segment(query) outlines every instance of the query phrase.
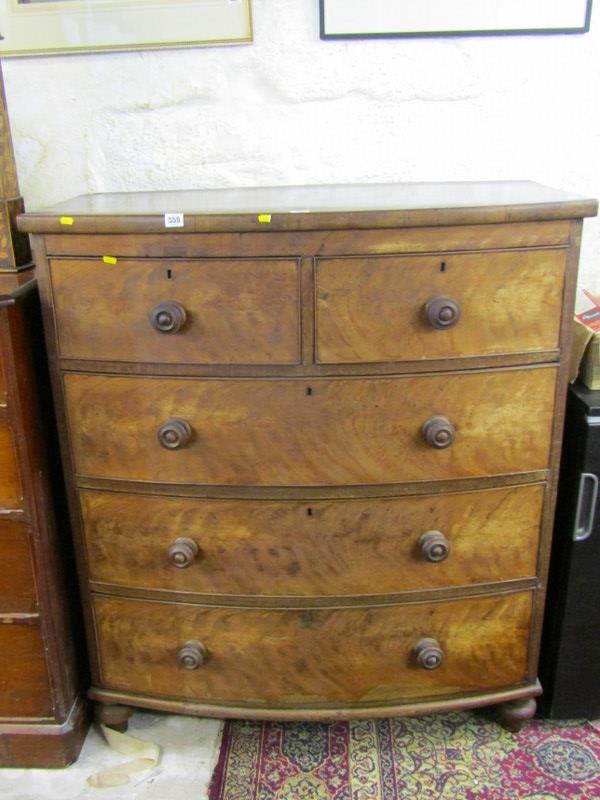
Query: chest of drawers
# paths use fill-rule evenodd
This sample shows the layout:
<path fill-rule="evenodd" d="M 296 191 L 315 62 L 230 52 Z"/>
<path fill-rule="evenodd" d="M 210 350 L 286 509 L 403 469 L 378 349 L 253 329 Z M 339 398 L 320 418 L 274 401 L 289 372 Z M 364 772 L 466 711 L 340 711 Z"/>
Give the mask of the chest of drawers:
<path fill-rule="evenodd" d="M 31 280 L 0 296 L 0 767 L 63 767 L 76 759 L 87 731 L 87 716 L 78 675 L 66 581 L 69 565 L 63 557 L 71 549 L 65 546 L 65 513 L 58 514 L 60 490 L 50 476 L 60 472 L 60 458 L 51 435 L 51 410 L 47 408 L 49 390 L 45 376 L 40 313 L 36 282 Z M 10 282 L 5 274 L 0 281 L 0 290 Z"/>
<path fill-rule="evenodd" d="M 329 187 L 87 196 L 19 220 L 32 239 L 44 297 L 46 325 L 87 617 L 95 699 L 103 720 L 122 727 L 132 706 L 229 717 L 311 719 L 402 714 L 497 704 L 513 727 L 535 712 L 539 640 L 566 382 L 566 360 L 582 218 L 596 213 L 596 203 L 529 183 Z M 180 228 L 165 227 L 176 213 L 182 216 Z"/>

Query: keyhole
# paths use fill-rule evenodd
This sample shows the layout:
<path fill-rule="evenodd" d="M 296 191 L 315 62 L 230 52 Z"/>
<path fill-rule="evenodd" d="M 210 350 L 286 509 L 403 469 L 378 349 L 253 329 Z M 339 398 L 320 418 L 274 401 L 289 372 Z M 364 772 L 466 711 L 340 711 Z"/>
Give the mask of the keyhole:
<path fill-rule="evenodd" d="M 439 271 L 441 272 L 445 272 L 446 270 L 446 262 L 444 261 L 442 261 L 440 265 Z"/>
<path fill-rule="evenodd" d="M 307 508 L 307 515 L 309 516 L 313 516 L 313 509 L 311 508 Z"/>
<path fill-rule="evenodd" d="M 167 269 L 166 272 L 167 279 L 171 280 L 172 278 L 172 271 L 171 269 Z"/>
<path fill-rule="evenodd" d="M 305 391 L 305 393 L 307 396 L 311 396 L 313 392 L 312 387 L 307 387 Z"/>

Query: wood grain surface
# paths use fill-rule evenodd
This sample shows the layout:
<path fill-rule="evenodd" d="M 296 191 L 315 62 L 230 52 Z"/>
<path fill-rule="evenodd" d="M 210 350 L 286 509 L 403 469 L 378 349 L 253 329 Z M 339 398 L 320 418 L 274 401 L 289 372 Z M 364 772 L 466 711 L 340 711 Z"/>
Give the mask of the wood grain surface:
<path fill-rule="evenodd" d="M 0 486 L 0 507 L 14 508 L 20 506 L 22 497 L 22 489 L 18 471 L 16 450 L 12 432 L 8 424 L 0 420 L 0 473 L 1 477 Z"/>
<path fill-rule="evenodd" d="M 51 693 L 42 638 L 39 625 L 31 624 L 0 624 L 0 716 L 15 718 L 44 717 L 52 716 L 53 710 Z"/>
<path fill-rule="evenodd" d="M 566 254 L 565 250 L 540 249 L 507 252 L 450 254 L 398 257 L 317 259 L 316 285 L 317 333 L 317 361 L 322 363 L 371 362 L 448 358 L 557 349 Z M 435 297 L 451 298 L 460 306 L 460 319 L 446 330 L 435 330 L 422 313 L 426 304 Z"/>
<path fill-rule="evenodd" d="M 245 485 L 336 485 L 386 483 L 479 476 L 544 469 L 547 465 L 552 418 L 556 368 L 539 368 L 397 378 L 288 380 L 190 380 L 65 374 L 64 381 L 76 471 L 81 475 L 149 481 Z M 457 429 L 456 440 L 452 446 L 440 451 L 425 443 L 421 431 L 424 421 L 435 415 L 445 415 Z M 190 421 L 193 439 L 179 450 L 167 450 L 159 444 L 156 432 L 172 416 Z"/>
<path fill-rule="evenodd" d="M 191 499 L 81 491 L 80 496 L 91 580 L 115 586 L 196 593 L 262 596 L 320 596 L 380 594 L 520 579 L 535 576 L 543 485 L 417 497 L 303 502 L 285 501 Z M 433 529 L 443 532 L 450 544 L 450 556 L 437 564 L 425 560 L 419 546 L 420 536 Z M 177 568 L 168 559 L 169 546 L 180 536 L 196 542 L 200 551 L 189 567 Z"/>
<path fill-rule="evenodd" d="M 175 207 L 186 216 L 180 232 L 229 231 L 261 230 L 267 225 L 270 230 L 319 230 L 500 223 L 569 219 L 596 215 L 598 205 L 596 201 L 527 181 L 492 181 L 488 182 L 416 183 L 250 187 L 186 191 L 102 193 L 84 195 L 64 201 L 48 209 L 19 216 L 19 230 L 34 233 L 57 233 L 64 229 L 60 219 L 65 215 L 73 217 L 68 233 L 83 233 L 156 232 L 165 233 L 165 214 Z"/>
<path fill-rule="evenodd" d="M 284 707 L 318 706 L 324 704 L 363 704 L 446 695 L 511 686 L 526 679 L 531 593 L 524 593 L 445 602 L 345 609 L 308 609 L 301 611 L 206 607 L 101 597 L 94 599 L 95 622 L 100 651 L 102 681 L 105 688 L 193 700 Z M 424 637 L 435 637 L 446 655 L 443 665 L 434 671 L 418 668 L 412 649 Z M 207 648 L 206 662 L 193 671 L 180 666 L 177 656 L 184 643 L 199 639 Z"/>
<path fill-rule="evenodd" d="M 64 357 L 87 359 L 111 359 L 124 362 L 203 363 L 231 364 L 296 363 L 300 360 L 299 266 L 295 260 L 254 259 L 189 261 L 146 261 L 118 260 L 117 264 L 106 264 L 100 258 L 85 260 L 52 260 L 50 264 L 60 353 Z M 155 330 L 148 319 L 152 309 L 164 301 L 176 301 L 185 308 L 187 319 L 180 332 L 164 334 Z"/>
<path fill-rule="evenodd" d="M 0 519 L 0 563 L 3 567 L 0 582 L 0 613 L 33 613 L 37 607 L 37 596 L 32 564 L 28 532 L 25 523 L 12 520 Z"/>
<path fill-rule="evenodd" d="M 234 257 L 238 258 L 283 256 L 308 257 L 332 255 L 393 254 L 569 245 L 570 223 L 567 219 L 554 221 L 489 225 L 470 225 L 362 230 L 283 232 L 204 233 L 200 234 L 176 233 L 132 233 L 84 235 L 73 233 L 51 234 L 43 238 L 49 255 L 72 255 L 100 257 L 108 253 L 121 257 L 184 258 Z"/>
<path fill-rule="evenodd" d="M 0 353 L 0 403 L 3 407 L 6 403 L 6 378 L 4 372 L 4 368 L 1 355 Z"/>

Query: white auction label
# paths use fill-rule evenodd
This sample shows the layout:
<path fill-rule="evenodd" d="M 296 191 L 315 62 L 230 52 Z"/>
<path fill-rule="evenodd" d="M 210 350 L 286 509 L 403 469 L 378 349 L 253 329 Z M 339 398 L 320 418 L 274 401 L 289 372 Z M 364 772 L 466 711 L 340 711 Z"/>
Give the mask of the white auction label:
<path fill-rule="evenodd" d="M 166 228 L 177 227 L 184 227 L 184 213 L 172 213 L 165 213 L 164 218 L 164 224 Z"/>

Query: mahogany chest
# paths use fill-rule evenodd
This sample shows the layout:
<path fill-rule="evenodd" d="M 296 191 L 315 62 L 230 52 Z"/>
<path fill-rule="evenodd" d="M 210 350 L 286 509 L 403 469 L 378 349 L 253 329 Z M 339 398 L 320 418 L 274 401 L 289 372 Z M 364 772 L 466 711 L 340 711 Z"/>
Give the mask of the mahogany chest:
<path fill-rule="evenodd" d="M 230 717 L 310 719 L 391 715 L 500 704 L 504 721 L 515 726 L 536 711 L 538 653 L 563 416 L 569 336 L 582 218 L 596 213 L 596 203 L 531 183 L 497 183 L 308 187 L 85 196 L 20 218 L 20 228 L 33 234 L 86 612 L 93 678 L 90 696 L 101 705 L 100 719 L 124 727 L 130 706 Z"/>
<path fill-rule="evenodd" d="M 12 282 L 13 291 L 0 294 L 0 724 L 0 767 L 63 767 L 76 759 L 87 731 L 87 716 L 77 671 L 72 622 L 69 611 L 65 573 L 69 571 L 65 544 L 64 515 L 56 515 L 61 468 L 59 455 L 49 436 L 53 423 L 44 371 L 44 348 L 36 283 L 33 279 L 16 287 L 21 275 L 0 274 L 0 290 L 6 291 Z M 51 480 L 53 472 L 59 483 Z"/>

